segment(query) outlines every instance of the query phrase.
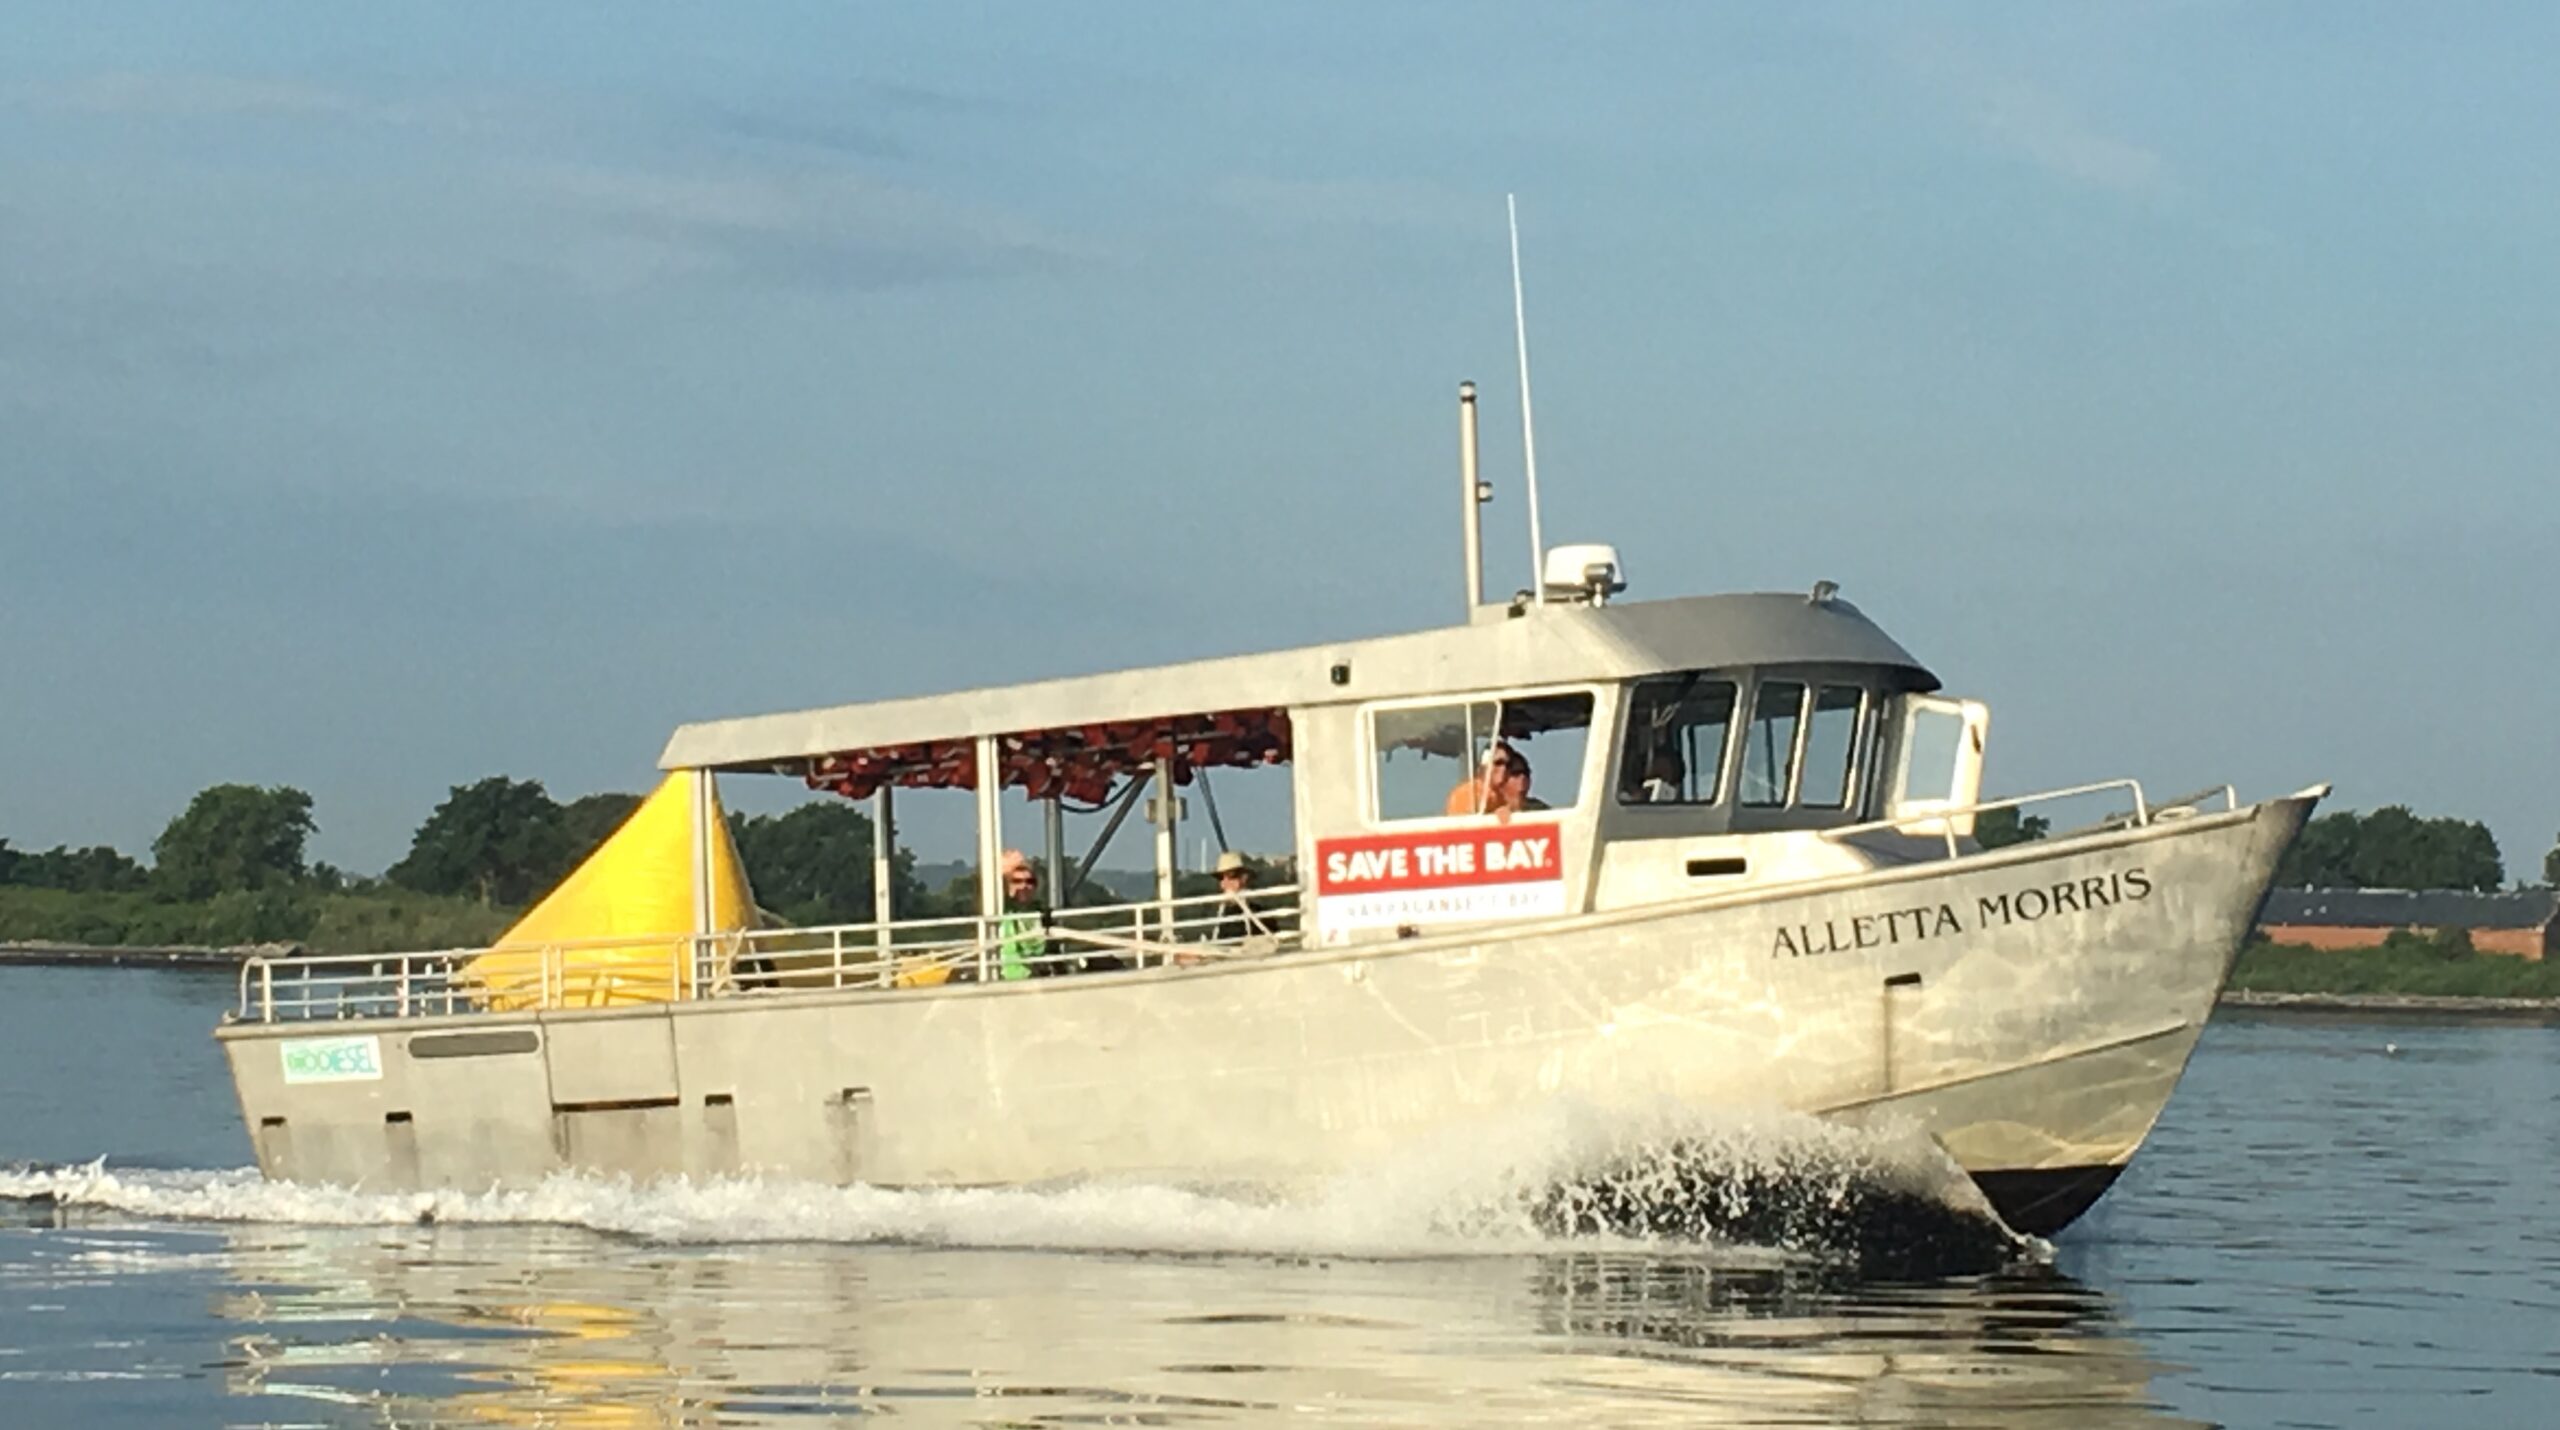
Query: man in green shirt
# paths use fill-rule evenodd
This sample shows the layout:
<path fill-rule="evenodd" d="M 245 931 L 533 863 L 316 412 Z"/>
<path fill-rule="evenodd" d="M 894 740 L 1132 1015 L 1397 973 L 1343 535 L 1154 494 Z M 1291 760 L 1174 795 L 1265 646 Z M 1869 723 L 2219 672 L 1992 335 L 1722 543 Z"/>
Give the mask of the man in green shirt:
<path fill-rule="evenodd" d="M 1006 850 L 1002 857 L 1003 910 L 997 925 L 997 979 L 1008 981 L 1040 976 L 1060 971 L 1045 961 L 1049 951 L 1044 912 L 1038 897 L 1038 872 L 1020 850 Z"/>

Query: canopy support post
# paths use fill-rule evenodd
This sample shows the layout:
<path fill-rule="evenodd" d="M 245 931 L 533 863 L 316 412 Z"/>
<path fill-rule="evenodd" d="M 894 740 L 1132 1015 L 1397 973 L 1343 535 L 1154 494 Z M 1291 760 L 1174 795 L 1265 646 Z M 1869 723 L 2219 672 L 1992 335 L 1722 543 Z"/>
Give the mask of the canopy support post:
<path fill-rule="evenodd" d="M 983 735 L 975 739 L 976 776 L 975 781 L 978 827 L 980 941 L 983 945 L 1004 908 L 1001 862 L 1003 847 L 999 790 L 1001 776 L 997 736 Z"/>
<path fill-rule="evenodd" d="M 713 774 L 709 769 L 690 770 L 691 879 L 693 912 L 690 969 L 693 991 L 698 994 L 703 984 L 706 940 L 713 930 L 712 828 L 714 793 Z M 675 996 L 684 997 L 687 990 L 679 988 Z"/>
<path fill-rule="evenodd" d="M 895 915 L 893 892 L 895 826 L 892 786 L 883 783 L 873 794 L 873 910 L 876 927 L 875 944 L 884 958 L 891 943 L 890 925 Z"/>
<path fill-rule="evenodd" d="M 1155 761 L 1153 778 L 1155 787 L 1155 855 L 1156 893 L 1160 928 L 1168 941 L 1172 937 L 1175 866 L 1178 857 L 1177 830 L 1179 807 L 1171 757 L 1162 757 Z"/>
<path fill-rule="evenodd" d="M 1063 906 L 1065 879 L 1063 864 L 1065 843 L 1062 805 L 1058 797 L 1054 794 L 1044 801 L 1044 863 L 1045 875 L 1042 882 L 1044 908 L 1053 914 Z"/>

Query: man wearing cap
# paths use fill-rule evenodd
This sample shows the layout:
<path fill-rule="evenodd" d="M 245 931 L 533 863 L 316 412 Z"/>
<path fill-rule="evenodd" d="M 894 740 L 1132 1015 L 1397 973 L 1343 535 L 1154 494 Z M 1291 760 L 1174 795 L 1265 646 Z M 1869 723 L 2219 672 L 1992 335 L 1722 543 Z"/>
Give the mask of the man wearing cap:
<path fill-rule="evenodd" d="M 1003 911 L 997 925 L 997 978 L 1011 982 L 1058 971 L 1044 962 L 1049 950 L 1045 927 L 1045 912 L 1038 901 L 1038 872 L 1019 849 L 1008 849 L 1002 854 Z"/>

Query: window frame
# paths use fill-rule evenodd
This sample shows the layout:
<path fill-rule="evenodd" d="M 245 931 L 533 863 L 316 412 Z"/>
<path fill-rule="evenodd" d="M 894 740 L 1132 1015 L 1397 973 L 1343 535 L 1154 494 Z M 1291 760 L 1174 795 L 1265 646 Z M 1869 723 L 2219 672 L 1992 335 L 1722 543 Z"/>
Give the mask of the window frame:
<path fill-rule="evenodd" d="M 1610 772 L 1622 775 L 1626 746 L 1638 709 L 1639 690 L 1647 684 L 1680 682 L 1695 676 L 1697 683 L 1730 687 L 1733 701 L 1718 754 L 1716 786 L 1707 799 L 1658 802 L 1626 799 L 1618 779 L 1609 780 L 1615 808 L 1663 813 L 1733 808 L 1739 784 L 1735 758 L 1737 734 L 1744 726 L 1743 715 L 1751 685 L 1747 672 L 1731 672 L 1713 666 L 1694 670 L 1660 672 L 1626 680 L 1619 685 L 1620 716 Z"/>
<path fill-rule="evenodd" d="M 1760 697 L 1764 687 L 1793 684 L 1798 687 L 1793 728 L 1777 797 L 1765 802 L 1746 799 L 1743 794 L 1744 770 L 1736 769 L 1734 808 L 1739 811 L 1784 812 L 1797 808 L 1794 802 L 1800 777 L 1804 747 L 1810 726 L 1809 709 L 1818 678 L 1804 674 L 1790 673 L 1765 676 L 1755 671 L 1748 690 L 1748 701 L 1739 713 L 1744 717 L 1736 722 L 1743 735 L 1739 754 L 1746 763 L 1750 757 L 1750 729 L 1759 722 Z"/>
<path fill-rule="evenodd" d="M 1581 811 L 1589 801 L 1592 784 L 1591 760 L 1594 750 L 1607 748 L 1599 733 L 1606 724 L 1614 724 L 1605 688 L 1592 682 L 1567 682 L 1550 685 L 1511 687 L 1388 699 L 1364 703 L 1359 710 L 1360 812 L 1364 827 L 1379 830 L 1423 829 L 1471 825 L 1492 817 L 1484 814 L 1441 814 L 1388 817 L 1381 812 L 1380 755 L 1376 733 L 1377 715 L 1407 710 L 1462 706 L 1490 702 L 1496 706 L 1496 734 L 1498 740 L 1502 707 L 1512 702 L 1580 694 L 1592 701 L 1580 768 L 1576 772 L 1577 785 L 1575 802 L 1514 816 L 1520 819 L 1550 818 Z"/>
<path fill-rule="evenodd" d="M 1802 728 L 1789 801 L 1783 809 L 1849 813 L 1863 806 L 1862 755 L 1869 738 L 1870 715 L 1877 702 L 1876 690 L 1865 682 L 1817 677 L 1807 680 Z M 1814 716 L 1820 710 L 1820 693 L 1826 690 L 1850 690 L 1858 699 L 1852 707 L 1837 800 L 1813 805 L 1804 801 L 1805 763 L 1811 752 Z"/>
<path fill-rule="evenodd" d="M 1612 822 L 1640 810 L 1613 837 L 1649 839 L 1681 834 L 1745 834 L 1816 829 L 1880 817 L 1896 754 L 1891 737 L 1895 701 L 1908 690 L 1896 668 L 1857 662 L 1789 661 L 1760 666 L 1743 663 L 1653 670 L 1620 678 L 1615 684 L 1619 712 L 1604 778 L 1611 781 L 1604 800 Z M 1722 785 L 1716 804 L 1632 802 L 1620 796 L 1621 763 L 1635 718 L 1636 690 L 1645 683 L 1693 676 L 1735 686 L 1736 711 L 1728 736 Z M 1749 712 L 1763 686 L 1773 683 L 1802 686 L 1794 742 L 1784 751 L 1789 777 L 1785 804 L 1743 804 L 1741 798 L 1745 741 L 1750 738 Z M 1846 787 L 1840 803 L 1815 806 L 1803 803 L 1807 785 L 1803 765 L 1811 753 L 1812 709 L 1825 687 L 1857 690 L 1861 707 L 1849 733 L 1853 742 Z"/>

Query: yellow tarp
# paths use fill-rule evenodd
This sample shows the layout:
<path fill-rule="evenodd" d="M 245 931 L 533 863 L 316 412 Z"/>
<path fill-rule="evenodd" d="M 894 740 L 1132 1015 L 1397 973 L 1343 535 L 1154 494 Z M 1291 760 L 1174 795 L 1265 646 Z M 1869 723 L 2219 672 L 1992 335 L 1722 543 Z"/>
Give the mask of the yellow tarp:
<path fill-rule="evenodd" d="M 544 1006 L 590 1007 L 672 1001 L 696 979 L 689 937 L 694 930 L 690 772 L 672 773 L 577 869 L 502 936 L 495 948 L 470 960 L 460 975 L 487 1007 L 499 1010 Z M 753 897 L 714 788 L 710 796 L 712 932 L 736 932 L 753 926 Z"/>

